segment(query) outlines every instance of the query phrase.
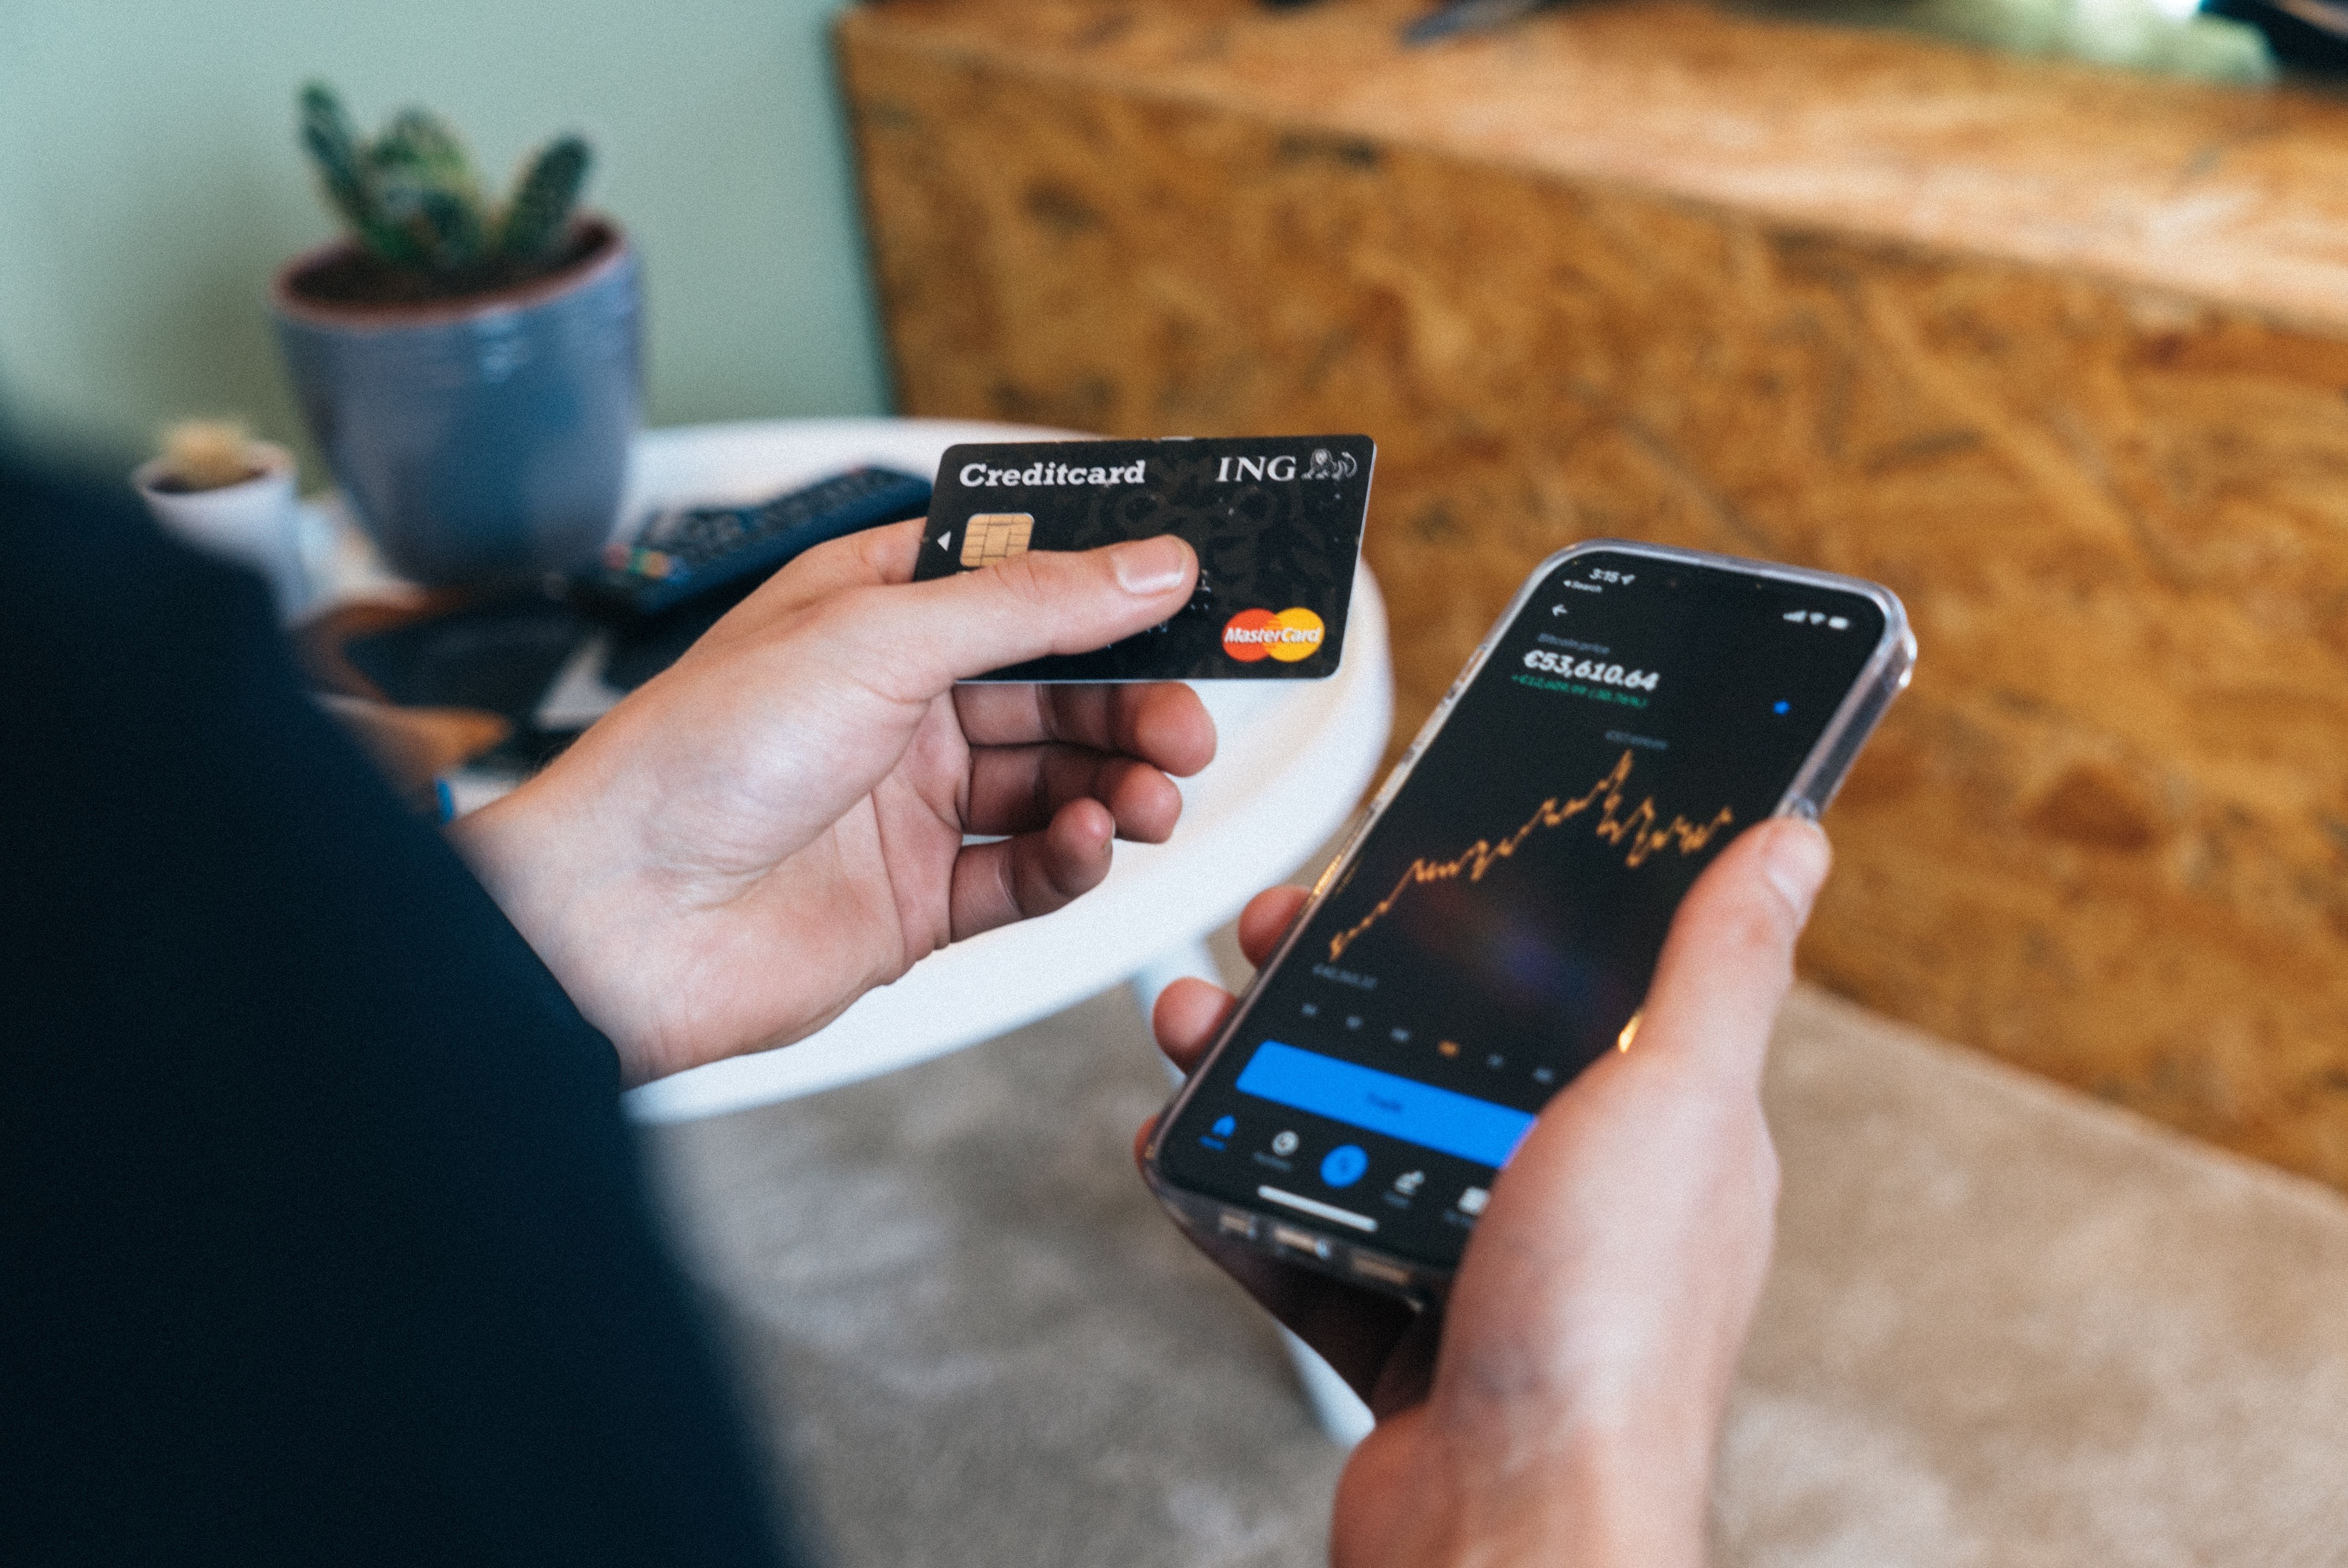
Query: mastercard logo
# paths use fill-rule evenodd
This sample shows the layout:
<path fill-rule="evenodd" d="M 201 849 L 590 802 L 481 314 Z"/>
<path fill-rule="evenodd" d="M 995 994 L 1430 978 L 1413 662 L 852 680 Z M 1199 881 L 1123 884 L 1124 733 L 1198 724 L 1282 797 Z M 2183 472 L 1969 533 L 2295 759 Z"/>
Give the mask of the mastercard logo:
<path fill-rule="evenodd" d="M 1324 624 L 1316 613 L 1305 608 L 1292 608 L 1276 613 L 1262 609 L 1244 610 L 1230 619 L 1222 632 L 1222 651 L 1236 660 L 1251 663 L 1269 658 L 1288 663 L 1304 660 L 1319 649 L 1324 637 Z"/>

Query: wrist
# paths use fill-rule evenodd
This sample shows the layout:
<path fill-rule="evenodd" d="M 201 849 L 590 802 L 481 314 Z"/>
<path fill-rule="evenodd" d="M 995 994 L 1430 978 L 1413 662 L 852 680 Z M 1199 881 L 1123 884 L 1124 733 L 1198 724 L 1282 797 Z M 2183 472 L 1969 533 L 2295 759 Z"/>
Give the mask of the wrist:
<path fill-rule="evenodd" d="M 1708 1436 L 1692 1444 L 1626 1430 L 1578 1432 L 1511 1478 L 1512 1511 L 1495 1519 L 1505 1551 L 1488 1560 L 1496 1564 L 1565 1563 L 1591 1568 L 1700 1568 L 1705 1563 L 1711 1463 Z M 1495 1512 L 1510 1506 L 1495 1499 Z"/>
<path fill-rule="evenodd" d="M 554 807 L 544 774 L 449 825 L 446 835 L 483 886 L 590 1022 L 605 1034 L 621 1055 L 624 1080 L 633 1085 L 647 1077 L 634 1045 L 635 1031 L 618 1006 L 621 999 L 597 979 L 607 972 L 592 939 L 599 927 L 597 871 L 590 857 L 580 854 L 581 834 L 563 830 L 563 813 Z"/>
<path fill-rule="evenodd" d="M 1333 1562 L 1352 1568 L 1694 1568 L 1706 1563 L 1712 1450 L 1708 1433 L 1688 1440 L 1632 1427 L 1580 1429 L 1567 1433 L 1509 1433 L 1507 1417 L 1447 1418 L 1424 1407 L 1384 1424 L 1362 1446 L 1342 1485 L 1344 1491 L 1387 1491 L 1399 1506 L 1359 1510 L 1341 1494 Z M 1375 1538 L 1344 1528 L 1348 1517 L 1382 1522 Z"/>

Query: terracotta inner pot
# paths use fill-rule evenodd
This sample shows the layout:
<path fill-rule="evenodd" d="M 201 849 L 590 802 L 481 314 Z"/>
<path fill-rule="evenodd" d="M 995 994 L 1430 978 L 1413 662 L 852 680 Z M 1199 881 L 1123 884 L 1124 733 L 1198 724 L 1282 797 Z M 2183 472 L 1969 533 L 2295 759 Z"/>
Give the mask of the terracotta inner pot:
<path fill-rule="evenodd" d="M 622 247 L 619 229 L 601 215 L 583 214 L 574 220 L 562 261 L 553 269 L 513 281 L 492 280 L 460 293 L 440 294 L 417 283 L 413 270 L 392 268 L 374 260 L 354 241 L 345 236 L 297 255 L 278 271 L 272 283 L 272 302 L 285 314 L 324 324 L 348 326 L 427 324 L 438 321 L 456 321 L 484 311 L 524 308 L 572 288 L 583 275 L 617 261 Z M 376 297 L 375 289 L 407 290 Z"/>

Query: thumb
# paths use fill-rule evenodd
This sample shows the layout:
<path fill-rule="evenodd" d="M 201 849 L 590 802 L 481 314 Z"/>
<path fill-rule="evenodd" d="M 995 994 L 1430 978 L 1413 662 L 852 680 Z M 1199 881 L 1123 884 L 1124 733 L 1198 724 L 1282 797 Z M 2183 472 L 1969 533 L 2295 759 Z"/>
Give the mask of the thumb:
<path fill-rule="evenodd" d="M 1697 1068 L 1757 1084 L 1774 1020 L 1791 984 L 1794 947 L 1831 864 L 1831 847 L 1824 833 L 1810 822 L 1784 818 L 1763 823 L 1739 836 L 1698 879 L 1677 910 L 1643 1010 L 1638 1044 L 1682 1056 Z"/>
<path fill-rule="evenodd" d="M 1091 651 L 1166 620 L 1184 605 L 1196 580 L 1197 562 L 1189 545 L 1177 536 L 1167 535 L 1082 552 L 1031 551 L 998 565 L 953 576 L 858 594 L 854 610 L 865 644 L 891 650 L 889 664 L 911 696 L 933 692 L 957 681 L 1045 655 Z"/>

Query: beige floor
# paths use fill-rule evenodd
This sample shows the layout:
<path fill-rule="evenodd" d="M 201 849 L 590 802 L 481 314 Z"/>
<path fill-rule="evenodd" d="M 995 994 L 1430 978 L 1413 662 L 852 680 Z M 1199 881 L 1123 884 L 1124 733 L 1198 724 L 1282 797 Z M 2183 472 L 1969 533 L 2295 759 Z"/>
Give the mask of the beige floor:
<path fill-rule="evenodd" d="M 2348 1202 L 2227 1157 L 1809 992 L 1783 1021 L 1769 1096 L 1787 1173 L 1779 1260 L 1728 1431 L 1715 1511 L 1720 1562 L 1750 1565 L 2348 1563 Z M 827 1095 L 662 1132 L 656 1142 L 694 1257 L 756 1389 L 831 1563 L 846 1565 L 1240 1565 L 1318 1563 L 1339 1456 L 1310 1428 L 1265 1324 L 1164 1225 L 1129 1168 L 1127 1139 L 1163 1089 L 1131 1005 L 1117 993 L 958 1057 Z"/>

